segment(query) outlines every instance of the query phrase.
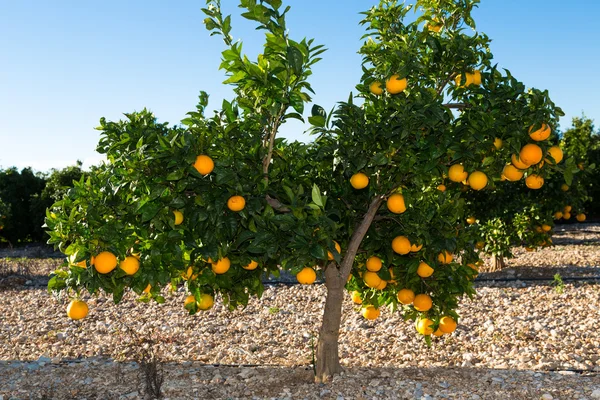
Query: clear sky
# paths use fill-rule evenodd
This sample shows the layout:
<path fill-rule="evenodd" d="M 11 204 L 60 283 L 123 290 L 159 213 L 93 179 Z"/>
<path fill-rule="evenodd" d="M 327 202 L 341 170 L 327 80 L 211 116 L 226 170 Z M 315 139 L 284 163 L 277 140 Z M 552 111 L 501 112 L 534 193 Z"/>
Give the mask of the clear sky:
<path fill-rule="evenodd" d="M 207 91 L 211 97 L 210 110 L 219 107 L 222 99 L 231 97 L 230 88 L 221 84 L 225 74 L 218 70 L 223 42 L 217 37 L 209 37 L 202 23 L 204 17 L 200 10 L 206 1 L 122 0 L 0 0 L 0 167 L 31 167 L 40 171 L 65 167 L 80 159 L 87 165 L 98 163 L 101 158 L 95 151 L 100 132 L 93 129 L 101 116 L 114 120 L 121 118 L 122 114 L 147 107 L 162 121 L 177 123 L 195 106 L 199 89 Z M 589 0 L 482 0 L 480 7 L 474 14 L 479 29 L 493 38 L 492 48 L 496 61 L 529 86 L 548 89 L 552 98 L 568 114 L 561 121 L 562 128 L 569 127 L 571 118 L 584 112 L 600 124 L 600 80 L 598 73 L 600 62 L 600 42 L 597 35 L 597 17 L 600 13 L 600 2 Z M 315 66 L 312 84 L 317 93 L 314 101 L 329 110 L 339 101 L 347 99 L 361 75 L 360 58 L 357 54 L 363 29 L 357 24 L 362 17 L 358 13 L 378 2 L 374 0 L 283 0 L 293 8 L 289 15 L 288 27 L 293 38 L 312 37 L 328 48 L 323 61 Z M 235 38 L 243 37 L 246 51 L 253 56 L 260 49 L 261 37 L 248 22 L 233 18 L 233 34 Z M 305 140 L 302 123 L 285 126 L 284 137 Z M 237 13 L 236 0 L 223 0 L 225 13 Z"/>

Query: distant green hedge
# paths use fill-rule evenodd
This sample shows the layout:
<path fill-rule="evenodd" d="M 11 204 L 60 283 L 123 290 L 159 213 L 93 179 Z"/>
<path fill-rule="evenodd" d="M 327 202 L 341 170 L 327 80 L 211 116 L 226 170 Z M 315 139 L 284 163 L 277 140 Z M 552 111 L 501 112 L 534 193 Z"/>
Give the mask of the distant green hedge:
<path fill-rule="evenodd" d="M 20 171 L 14 167 L 0 171 L 0 228 L 0 241 L 16 245 L 31 242 L 45 242 L 47 237 L 43 227 L 46 209 L 63 196 L 72 185 L 73 180 L 79 180 L 85 173 L 81 168 L 82 164 L 78 161 L 77 165 L 58 170 L 53 169 L 48 173 L 33 172 L 31 168 L 25 168 Z"/>

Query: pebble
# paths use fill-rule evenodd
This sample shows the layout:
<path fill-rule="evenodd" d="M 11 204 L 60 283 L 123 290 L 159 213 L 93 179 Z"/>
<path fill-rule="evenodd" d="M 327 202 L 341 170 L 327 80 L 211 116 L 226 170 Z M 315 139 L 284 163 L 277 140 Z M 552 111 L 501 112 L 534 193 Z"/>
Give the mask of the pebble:
<path fill-rule="evenodd" d="M 600 388 L 598 389 L 593 390 L 590 396 L 592 397 L 590 398 L 596 399 L 600 399 Z"/>

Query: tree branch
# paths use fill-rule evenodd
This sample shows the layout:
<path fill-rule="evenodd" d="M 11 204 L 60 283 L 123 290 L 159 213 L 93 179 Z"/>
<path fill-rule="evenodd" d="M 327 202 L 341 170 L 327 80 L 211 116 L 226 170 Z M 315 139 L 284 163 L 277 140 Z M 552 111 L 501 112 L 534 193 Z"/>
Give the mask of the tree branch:
<path fill-rule="evenodd" d="M 268 204 L 276 210 L 283 213 L 288 213 L 292 210 L 282 204 L 278 199 L 273 198 L 267 194 L 266 196 L 266 200 Z"/>
<path fill-rule="evenodd" d="M 443 104 L 443 106 L 448 108 L 455 109 L 464 109 L 468 107 L 468 104 L 464 103 L 446 103 L 448 104 Z"/>
<path fill-rule="evenodd" d="M 447 80 L 442 83 L 438 89 L 437 92 L 438 95 L 441 95 L 447 84 L 451 81 L 456 78 L 457 74 L 458 73 L 454 73 L 450 75 Z"/>

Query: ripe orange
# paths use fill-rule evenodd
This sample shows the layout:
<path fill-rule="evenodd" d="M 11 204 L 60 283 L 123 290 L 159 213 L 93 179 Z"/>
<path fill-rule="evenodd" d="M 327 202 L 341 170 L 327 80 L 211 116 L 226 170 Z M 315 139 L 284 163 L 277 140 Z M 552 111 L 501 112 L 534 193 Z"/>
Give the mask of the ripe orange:
<path fill-rule="evenodd" d="M 433 331 L 433 335 L 437 337 L 441 337 L 444 333 L 438 328 L 434 333 Z"/>
<path fill-rule="evenodd" d="M 366 286 L 370 287 L 371 288 L 377 288 L 381 283 L 382 279 L 378 276 L 376 272 L 368 271 L 363 274 L 363 280 Z"/>
<path fill-rule="evenodd" d="M 234 212 L 238 212 L 244 209 L 245 207 L 246 202 L 244 198 L 243 197 L 238 195 L 233 195 L 235 196 L 230 197 L 227 202 L 227 206 L 230 210 Z"/>
<path fill-rule="evenodd" d="M 519 154 L 519 157 L 522 162 L 530 166 L 537 164 L 541 161 L 543 157 L 543 153 L 541 148 L 538 145 L 531 143 L 524 145 Z"/>
<path fill-rule="evenodd" d="M 316 273 L 314 269 L 310 267 L 304 267 L 296 276 L 297 279 L 300 284 L 305 284 L 309 285 L 314 283 L 316 279 Z"/>
<path fill-rule="evenodd" d="M 449 169 L 448 173 L 448 177 L 451 181 L 456 182 L 461 182 L 467 179 L 468 175 L 468 174 L 465 170 L 464 172 L 464 167 L 460 164 L 453 164 Z"/>
<path fill-rule="evenodd" d="M 217 263 L 212 263 L 212 269 L 215 274 L 223 274 L 227 272 L 230 268 L 230 261 L 228 257 L 224 257 L 216 262 Z"/>
<path fill-rule="evenodd" d="M 562 184 L 561 186 L 561 190 L 565 192 L 569 190 L 569 186 L 566 184 Z"/>
<path fill-rule="evenodd" d="M 499 150 L 503 147 L 503 143 L 502 139 L 498 138 L 495 138 L 493 143 L 495 148 L 498 150 Z"/>
<path fill-rule="evenodd" d="M 375 272 L 379 271 L 382 267 L 382 262 L 380 258 L 376 256 L 372 256 L 367 259 L 366 263 L 366 267 L 368 271 Z"/>
<path fill-rule="evenodd" d="M 208 156 L 204 155 L 198 155 L 195 162 L 193 165 L 194 167 L 201 175 L 205 175 L 209 174 L 213 171 L 214 167 L 214 163 L 212 159 Z"/>
<path fill-rule="evenodd" d="M 469 175 L 468 180 L 469 186 L 474 190 L 480 190 L 486 187 L 488 182 L 488 179 L 484 172 L 478 171 L 474 171 Z"/>
<path fill-rule="evenodd" d="M 382 83 L 378 81 L 373 81 L 369 86 L 370 92 L 375 95 L 381 95 L 383 92 Z"/>
<path fill-rule="evenodd" d="M 418 275 L 423 278 L 425 278 L 429 277 L 434 273 L 434 269 L 430 267 L 426 262 L 421 261 L 418 267 L 417 271 L 417 275 Z"/>
<path fill-rule="evenodd" d="M 559 220 L 563 217 L 563 213 L 560 211 L 554 213 L 554 219 Z"/>
<path fill-rule="evenodd" d="M 543 186 L 544 182 L 544 178 L 543 177 L 539 175 L 531 174 L 526 179 L 526 186 L 531 189 L 539 189 Z"/>
<path fill-rule="evenodd" d="M 405 78 L 400 79 L 398 75 L 392 75 L 386 82 L 386 87 L 387 91 L 391 94 L 398 94 L 402 92 L 406 89 L 407 85 L 407 79 Z"/>
<path fill-rule="evenodd" d="M 393 251 L 401 255 L 405 255 L 409 253 L 411 249 L 411 244 L 408 238 L 404 236 L 398 236 L 393 239 L 392 243 L 392 247 Z"/>
<path fill-rule="evenodd" d="M 415 293 L 410 289 L 405 288 L 400 290 L 397 294 L 397 298 L 400 303 L 406 305 L 412 304 L 415 298 Z"/>
<path fill-rule="evenodd" d="M 457 326 L 457 325 L 456 321 L 451 317 L 449 316 L 445 316 L 440 319 L 439 328 L 439 330 L 443 332 L 444 333 L 451 333 L 455 331 Z"/>
<path fill-rule="evenodd" d="M 565 212 L 564 214 L 563 212 L 563 217 L 565 220 L 569 220 L 571 217 L 571 213 L 569 212 Z"/>
<path fill-rule="evenodd" d="M 476 218 L 473 216 L 466 218 L 466 220 L 467 224 L 471 225 L 475 223 L 476 222 Z"/>
<path fill-rule="evenodd" d="M 511 157 L 511 161 L 514 167 L 515 167 L 521 170 L 524 170 L 529 168 L 529 165 L 523 162 L 517 155 L 513 154 Z"/>
<path fill-rule="evenodd" d="M 416 244 L 411 244 L 410 252 L 417 252 L 421 250 L 423 246 L 423 244 L 418 245 Z"/>
<path fill-rule="evenodd" d="M 192 304 L 196 302 L 195 296 L 193 295 L 188 295 L 184 300 L 184 306 L 185 308 L 188 304 Z"/>
<path fill-rule="evenodd" d="M 545 232 L 547 232 L 551 231 L 552 227 L 551 226 L 547 224 L 543 224 L 542 226 L 542 230 Z"/>
<path fill-rule="evenodd" d="M 474 78 L 473 74 L 467 72 L 463 75 L 465 75 L 465 84 L 461 87 L 467 87 L 474 83 Z M 460 87 L 461 85 L 462 78 L 462 74 L 460 74 L 456 76 L 455 81 L 456 85 Z"/>
<path fill-rule="evenodd" d="M 382 279 L 381 282 L 375 289 L 379 290 L 383 290 L 385 289 L 387 285 L 387 281 L 386 281 Z"/>
<path fill-rule="evenodd" d="M 88 315 L 89 310 L 86 302 L 79 300 L 72 300 L 67 307 L 66 311 L 69 318 L 74 320 L 78 320 L 82 319 Z"/>
<path fill-rule="evenodd" d="M 584 222 L 586 219 L 586 215 L 582 213 L 576 215 L 576 218 L 578 222 Z"/>
<path fill-rule="evenodd" d="M 404 199 L 404 196 L 401 194 L 395 193 L 397 194 L 393 194 L 388 198 L 387 203 L 387 207 L 389 211 L 396 214 L 400 214 L 405 212 L 406 211 L 406 207 Z"/>
<path fill-rule="evenodd" d="M 145 293 L 150 293 L 152 287 L 151 283 L 150 285 L 149 283 L 143 291 Z"/>
<path fill-rule="evenodd" d="M 435 18 L 430 21 L 430 22 L 426 24 L 426 28 L 430 31 L 432 31 L 436 33 L 439 33 L 443 27 L 443 23 L 440 22 Z"/>
<path fill-rule="evenodd" d="M 523 176 L 524 172 L 518 169 L 513 165 L 511 164 L 507 164 L 504 168 L 502 173 L 506 178 L 507 180 L 512 181 L 519 181 Z"/>
<path fill-rule="evenodd" d="M 356 304 L 362 304 L 362 300 L 359 292 L 358 291 L 354 291 L 353 293 L 352 291 L 352 297 L 351 295 L 352 301 Z"/>
<path fill-rule="evenodd" d="M 251 262 L 247 265 L 242 267 L 243 269 L 251 271 L 251 270 L 255 270 L 258 266 L 258 262 L 251 260 Z"/>
<path fill-rule="evenodd" d="M 339 242 L 334 241 L 334 246 L 338 254 L 341 254 L 341 246 L 337 243 Z M 331 261 L 335 259 L 334 254 L 330 251 L 328 251 L 328 260 Z"/>
<path fill-rule="evenodd" d="M 562 160 L 564 156 L 563 152 L 561 148 L 557 146 L 553 146 L 547 150 L 549 154 L 552 158 L 554 160 L 555 164 L 559 164 Z"/>
<path fill-rule="evenodd" d="M 427 311 L 432 308 L 432 300 L 430 296 L 426 294 L 419 294 L 417 295 L 416 295 L 413 301 L 414 308 L 418 311 L 424 312 Z"/>
<path fill-rule="evenodd" d="M 124 259 L 124 260 L 120 262 L 119 267 L 128 275 L 134 275 L 139 269 L 140 265 L 139 261 L 136 257 L 130 256 Z"/>
<path fill-rule="evenodd" d="M 423 335 L 429 336 L 430 335 L 434 332 L 433 327 L 433 321 L 427 318 L 423 318 L 416 321 L 416 328 L 417 332 Z"/>
<path fill-rule="evenodd" d="M 446 190 L 446 186 L 443 184 L 441 184 L 437 186 L 437 190 L 442 191 L 440 192 L 445 192 Z"/>
<path fill-rule="evenodd" d="M 445 250 L 439 254 L 437 258 L 440 263 L 443 264 L 448 264 L 452 262 L 453 258 L 453 254 Z"/>
<path fill-rule="evenodd" d="M 200 299 L 201 300 L 197 303 L 198 309 L 203 310 L 207 310 L 211 308 L 214 304 L 214 297 L 209 294 L 201 294 Z"/>
<path fill-rule="evenodd" d="M 180 225 L 183 221 L 184 219 L 182 211 L 174 210 L 173 213 L 175 217 L 175 220 L 174 225 Z"/>
<path fill-rule="evenodd" d="M 96 256 L 94 262 L 94 266 L 97 271 L 102 274 L 107 274 L 116 268 L 117 264 L 117 260 L 116 256 L 112 253 L 105 250 Z"/>
<path fill-rule="evenodd" d="M 535 131 L 533 131 L 534 125 L 532 125 L 529 129 L 529 135 L 533 140 L 538 141 L 542 141 L 548 139 L 551 133 L 551 129 L 549 125 L 543 123 L 539 129 Z"/>
<path fill-rule="evenodd" d="M 378 318 L 380 314 L 380 310 L 376 308 L 372 305 L 368 305 L 362 308 L 362 315 L 365 319 L 370 320 L 374 320 Z"/>
<path fill-rule="evenodd" d="M 472 74 L 473 85 L 478 85 L 478 86 L 482 84 L 482 80 L 481 73 L 479 70 L 474 70 Z"/>
<path fill-rule="evenodd" d="M 353 175 L 350 180 L 351 185 L 353 188 L 358 190 L 363 189 L 368 186 L 369 182 L 369 178 L 364 173 L 360 172 Z"/>
<path fill-rule="evenodd" d="M 572 210 L 572 206 L 568 205 L 566 205 L 563 210 L 565 212 L 571 212 Z"/>

